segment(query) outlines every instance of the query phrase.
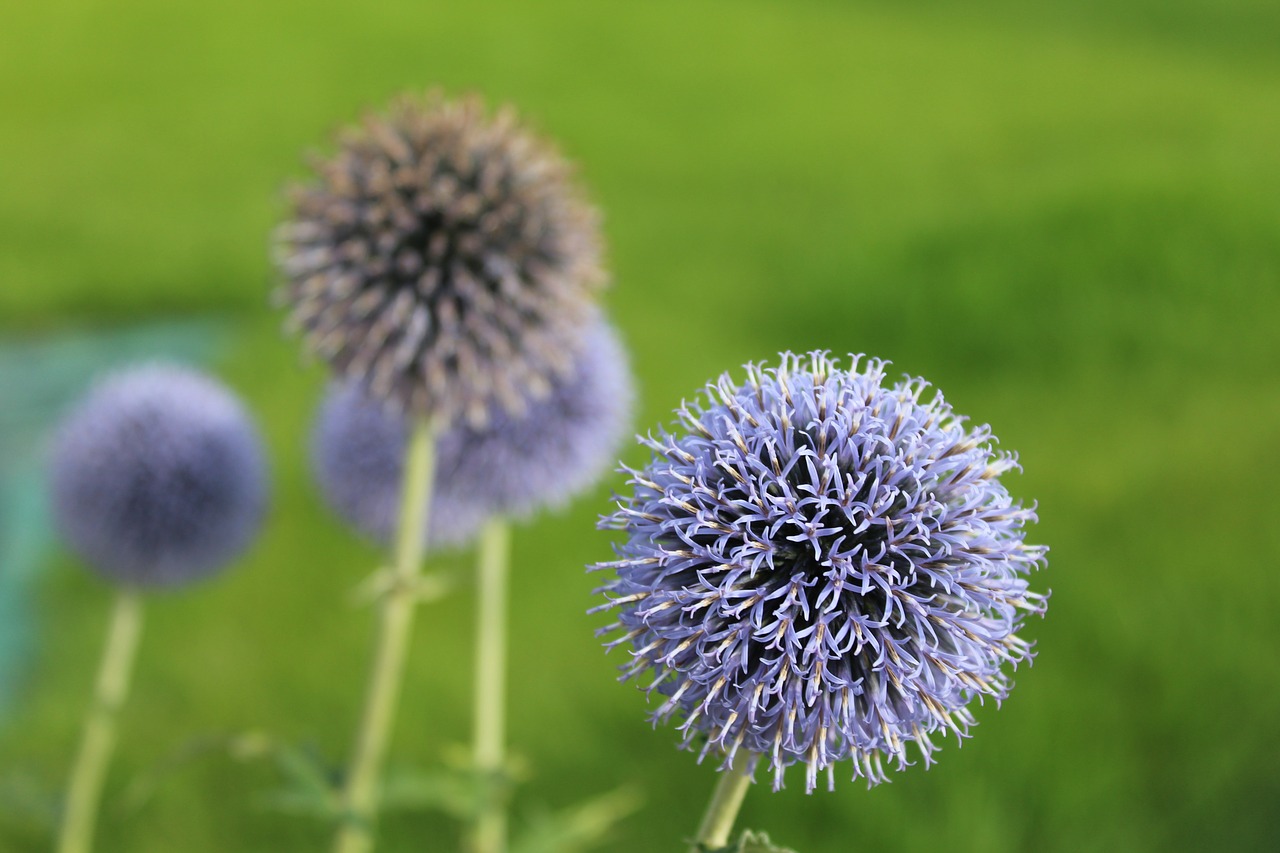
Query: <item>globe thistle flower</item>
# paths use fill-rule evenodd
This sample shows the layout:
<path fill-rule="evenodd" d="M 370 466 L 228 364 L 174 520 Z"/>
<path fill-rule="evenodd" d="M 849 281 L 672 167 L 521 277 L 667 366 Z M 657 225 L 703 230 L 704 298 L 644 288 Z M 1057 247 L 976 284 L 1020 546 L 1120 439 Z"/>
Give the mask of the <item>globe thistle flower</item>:
<path fill-rule="evenodd" d="M 596 481 L 616 458 L 616 450 L 630 423 L 632 384 L 626 356 L 614 329 L 601 319 L 591 323 L 568 375 L 554 380 L 547 396 L 529 403 L 521 415 L 498 411 L 483 428 L 460 423 L 442 432 L 437 441 L 437 463 L 428 541 L 435 546 L 460 546 L 472 540 L 486 520 L 494 515 L 524 517 L 545 506 L 561 505 Z M 381 542 L 390 540 L 398 520 L 406 429 L 405 416 L 370 398 L 358 383 L 333 384 L 321 408 L 314 433 L 313 463 L 317 479 L 330 505 L 360 531 Z"/>
<path fill-rule="evenodd" d="M 607 645 L 633 648 L 622 679 L 650 672 L 663 702 L 652 715 L 655 723 L 676 717 L 686 747 L 703 740 L 701 757 L 715 750 L 728 768 L 737 760 L 766 760 L 779 789 L 788 765 L 804 764 L 806 789 L 813 791 L 818 773 L 851 758 L 854 778 L 885 781 L 886 766 L 909 765 L 907 745 L 914 742 L 926 765 L 932 763 L 938 732 L 965 737 L 974 720 L 968 706 L 974 698 L 1004 698 L 1011 684 L 1005 667 L 1031 657 L 1030 644 L 1016 634 L 1026 613 L 1043 611 L 1046 597 L 1029 591 L 1026 576 L 1043 562 L 1046 548 L 1024 543 L 1024 528 L 1036 515 L 1012 499 L 998 477 L 1017 466 L 1015 455 L 995 450 L 989 427 L 972 427 L 920 378 L 885 386 L 885 362 L 855 358 L 847 370 L 819 351 L 804 358 L 784 353 L 778 367 L 749 366 L 742 385 L 725 374 L 699 400 L 678 410 L 678 430 L 642 440 L 654 455 L 645 469 L 628 471 L 634 490 L 601 525 L 626 532 L 616 560 L 597 565 L 617 574 L 603 589 L 619 619 L 601 633 L 622 632 Z"/>
<path fill-rule="evenodd" d="M 242 551 L 258 529 L 265 507 L 266 487 L 263 455 L 257 434 L 237 398 L 215 381 L 186 368 L 155 364 L 132 369 L 107 377 L 71 412 L 56 435 L 51 454 L 51 496 L 55 523 L 72 550 L 107 578 L 129 585 L 160 586 L 187 583 L 212 573 Z"/>
<path fill-rule="evenodd" d="M 278 262 L 286 280 L 281 294 L 307 344 L 345 378 L 363 381 L 373 396 L 448 423 L 460 417 L 480 426 L 497 410 L 517 414 L 567 372 L 597 291 L 603 286 L 597 216 L 570 181 L 570 167 L 550 147 L 519 126 L 510 108 L 489 117 L 478 99 L 449 102 L 434 94 L 396 101 L 387 117 L 368 116 L 360 128 L 343 134 L 337 155 L 315 165 L 319 180 L 294 191 L 292 219 L 279 230 Z"/>

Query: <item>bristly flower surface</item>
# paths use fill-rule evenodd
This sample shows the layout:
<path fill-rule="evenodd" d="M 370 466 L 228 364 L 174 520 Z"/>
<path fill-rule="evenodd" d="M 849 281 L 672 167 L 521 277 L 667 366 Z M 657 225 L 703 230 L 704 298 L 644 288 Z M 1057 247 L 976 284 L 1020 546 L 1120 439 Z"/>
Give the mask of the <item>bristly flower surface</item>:
<path fill-rule="evenodd" d="M 569 165 L 549 147 L 519 126 L 510 108 L 490 117 L 476 98 L 451 103 L 435 95 L 397 100 L 387 116 L 368 116 L 361 127 L 343 134 L 337 155 L 315 165 L 319 180 L 293 191 L 293 216 L 278 231 L 278 264 L 286 280 L 280 296 L 307 344 L 345 378 L 362 381 L 373 396 L 448 424 L 462 417 L 479 426 L 497 411 L 517 412 L 569 369 L 569 360 L 605 278 L 601 268 L 598 217 L 571 182 Z"/>
<path fill-rule="evenodd" d="M 159 364 L 133 368 L 105 378 L 70 414 L 56 434 L 51 453 L 50 488 L 55 522 L 70 547 L 98 572 L 117 582 L 141 586 L 173 586 L 202 578 L 225 565 L 245 548 L 259 528 L 266 502 L 266 472 L 260 440 L 240 401 L 218 382 L 187 368 Z"/>
<path fill-rule="evenodd" d="M 1016 634 L 1027 612 L 1044 612 L 1045 596 L 1028 591 L 1027 575 L 1044 562 L 1046 548 L 1024 543 L 1024 529 L 1035 513 L 1012 499 L 999 477 L 1017 466 L 1014 455 L 995 450 L 988 427 L 969 427 L 924 380 L 910 379 L 885 387 L 885 362 L 855 358 L 847 370 L 819 351 L 804 357 L 784 353 L 778 367 L 750 366 L 741 385 L 725 374 L 700 399 L 679 409 L 677 431 L 642 440 L 654 455 L 644 470 L 628 470 L 634 490 L 601 525 L 626 532 L 616 560 L 595 566 L 617 574 L 602 590 L 618 615 L 609 646 L 631 646 L 623 679 L 649 672 L 663 701 L 652 718 L 679 720 L 685 745 L 721 755 L 725 768 L 737 761 L 767 761 L 780 788 L 788 765 L 803 763 L 809 792 L 823 770 L 833 785 L 833 764 L 850 758 L 854 777 L 884 782 L 887 766 L 906 767 L 910 742 L 929 765 L 939 732 L 967 736 L 974 698 L 1004 698 L 1011 684 L 1007 671 L 1031 656 L 1030 644 Z"/>
<path fill-rule="evenodd" d="M 463 546 L 475 537 L 486 520 L 496 515 L 519 518 L 545 507 L 561 505 L 596 481 L 616 462 L 618 448 L 631 426 L 632 381 L 625 352 L 613 328 L 601 319 L 590 324 L 568 374 L 553 381 L 549 394 L 529 404 L 520 416 L 499 411 L 482 428 L 461 423 L 442 432 L 437 441 L 437 464 L 428 538 L 432 546 Z M 401 483 L 407 427 L 403 415 L 370 398 L 359 384 L 332 385 L 321 408 L 313 434 L 312 457 L 316 477 L 328 502 L 342 517 L 367 536 L 384 543 L 391 538 L 399 517 Z"/>

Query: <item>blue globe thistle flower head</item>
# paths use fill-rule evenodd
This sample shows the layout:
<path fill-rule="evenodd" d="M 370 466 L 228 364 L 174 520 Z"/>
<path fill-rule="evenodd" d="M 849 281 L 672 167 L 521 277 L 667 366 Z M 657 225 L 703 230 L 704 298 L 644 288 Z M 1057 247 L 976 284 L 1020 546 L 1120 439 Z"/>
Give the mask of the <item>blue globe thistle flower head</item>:
<path fill-rule="evenodd" d="M 247 546 L 259 528 L 266 504 L 265 460 L 256 430 L 238 400 L 218 382 L 187 368 L 156 364 L 126 370 L 103 379 L 67 417 L 54 438 L 50 462 L 50 487 L 55 523 L 71 549 L 96 571 L 116 582 L 144 587 L 180 585 L 207 576 L 227 564 Z"/>
<path fill-rule="evenodd" d="M 996 450 L 988 427 L 972 427 L 920 378 L 885 386 L 885 362 L 855 357 L 847 370 L 819 351 L 804 357 L 784 353 L 777 368 L 751 364 L 741 385 L 725 374 L 698 400 L 678 410 L 678 431 L 641 440 L 654 454 L 646 468 L 628 471 L 634 490 L 601 525 L 626 532 L 616 560 L 597 565 L 616 574 L 603 590 L 619 620 L 601 631 L 633 649 L 622 679 L 648 672 L 661 701 L 653 721 L 678 720 L 685 748 L 702 742 L 700 759 L 714 750 L 729 768 L 737 761 L 766 761 L 780 789 L 787 766 L 803 763 L 808 792 L 824 770 L 832 786 L 834 764 L 849 758 L 854 776 L 873 784 L 886 780 L 886 766 L 906 767 L 911 742 L 930 765 L 939 733 L 965 737 L 974 721 L 969 706 L 976 697 L 1004 698 L 1010 687 L 1009 669 L 1032 656 L 1030 644 L 1017 634 L 1026 614 L 1043 612 L 1046 597 L 1028 590 L 1027 575 L 1044 562 L 1046 549 L 1023 541 L 1035 513 L 1012 499 L 999 477 L 1017 465 L 1014 455 Z"/>
<path fill-rule="evenodd" d="M 483 427 L 462 423 L 442 432 L 437 441 L 436 475 L 428 533 L 428 547 L 460 546 L 469 543 L 492 516 L 524 518 L 543 508 L 561 506 L 590 486 L 614 464 L 619 445 L 630 427 L 633 386 L 626 355 L 613 327 L 599 319 L 589 325 L 568 376 L 552 381 L 548 395 L 528 401 L 520 414 L 498 410 Z M 362 533 L 382 543 L 390 540 L 398 523 L 403 463 L 408 428 L 403 414 L 370 396 L 360 384 L 333 384 L 321 408 L 313 437 L 313 466 L 324 495 L 335 510 Z"/>

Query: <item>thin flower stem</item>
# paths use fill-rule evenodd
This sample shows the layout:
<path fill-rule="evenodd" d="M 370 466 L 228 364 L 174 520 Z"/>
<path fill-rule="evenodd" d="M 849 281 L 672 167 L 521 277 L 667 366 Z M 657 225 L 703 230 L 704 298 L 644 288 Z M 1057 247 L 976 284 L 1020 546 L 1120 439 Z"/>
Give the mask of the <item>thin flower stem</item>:
<path fill-rule="evenodd" d="M 101 790 L 108 764 L 116 742 L 118 713 L 126 698 L 142 624 L 142 607 L 137 591 L 123 588 L 117 595 L 110 621 L 105 647 L 90 708 L 86 718 L 80 747 L 73 767 L 57 845 L 57 853 L 88 853 L 91 849 Z"/>
<path fill-rule="evenodd" d="M 479 550 L 477 580 L 477 623 L 474 698 L 474 763 L 477 771 L 487 778 L 489 785 L 475 824 L 472 846 L 474 853 L 505 853 L 507 838 L 506 794 L 502 777 L 505 772 L 505 694 L 507 598 L 510 539 L 509 525 L 503 520 L 497 519 L 487 523 L 483 531 Z"/>
<path fill-rule="evenodd" d="M 751 764 L 749 757 L 740 755 L 733 768 L 727 769 L 722 772 L 699 829 L 690 853 L 701 853 L 722 849 L 728 845 L 735 821 L 752 779 L 752 771 L 747 769 Z"/>
<path fill-rule="evenodd" d="M 431 489 L 434 478 L 434 433 L 429 420 L 416 419 L 406 455 L 393 581 L 381 600 L 380 629 L 361 722 L 342 797 L 345 816 L 336 836 L 334 853 L 367 853 L 373 849 L 380 776 L 393 724 L 408 650 L 424 552 Z"/>

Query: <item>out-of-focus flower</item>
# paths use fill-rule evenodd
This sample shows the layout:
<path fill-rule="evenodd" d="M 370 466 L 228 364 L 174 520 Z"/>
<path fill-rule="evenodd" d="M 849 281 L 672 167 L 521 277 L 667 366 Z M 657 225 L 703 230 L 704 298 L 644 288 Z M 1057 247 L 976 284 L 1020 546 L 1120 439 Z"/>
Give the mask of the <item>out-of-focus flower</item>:
<path fill-rule="evenodd" d="M 434 94 L 396 101 L 387 117 L 368 116 L 361 127 L 343 134 L 337 155 L 315 165 L 319 180 L 294 190 L 292 217 L 279 229 L 278 264 L 286 279 L 281 296 L 308 345 L 345 378 L 363 382 L 370 395 L 448 424 L 462 417 L 478 426 L 499 411 L 517 414 L 568 371 L 598 291 L 603 285 L 597 215 L 570 181 L 570 167 L 552 149 L 519 126 L 510 108 L 490 118 L 477 98 L 449 102 Z"/>
<path fill-rule="evenodd" d="M 258 529 L 267 502 L 263 453 L 257 433 L 238 400 L 217 382 L 187 368 L 150 364 L 109 376 L 70 414 L 55 437 L 51 458 L 51 491 L 55 522 L 70 547 L 92 567 L 117 582 L 138 586 L 180 584 L 208 575 L 241 553 Z"/>
<path fill-rule="evenodd" d="M 633 387 L 626 356 L 613 328 L 602 320 L 591 324 L 568 374 L 553 381 L 548 395 L 528 403 L 521 414 L 496 413 L 483 427 L 460 424 L 442 432 L 437 441 L 437 464 L 428 537 L 431 546 L 466 545 L 490 516 L 524 517 L 543 507 L 561 505 L 592 484 L 615 462 L 617 448 L 629 429 Z M 358 383 L 333 384 L 321 408 L 313 439 L 313 465 L 324 495 L 336 511 L 360 531 L 383 543 L 391 538 L 398 521 L 406 430 L 405 416 L 368 397 Z"/>
<path fill-rule="evenodd" d="M 1043 612 L 1046 597 L 1029 591 L 1026 576 L 1044 561 L 1046 548 L 1024 543 L 1024 528 L 1036 516 L 1011 498 L 999 476 L 1016 466 L 1015 456 L 996 450 L 988 427 L 970 427 L 921 379 L 908 379 L 885 388 L 884 362 L 855 358 L 847 370 L 820 352 L 801 357 L 784 353 L 777 367 L 750 366 L 741 385 L 726 374 L 678 412 L 678 431 L 643 440 L 654 456 L 643 470 L 629 471 L 634 491 L 602 525 L 626 532 L 616 560 L 597 565 L 617 574 L 603 589 L 619 620 L 602 631 L 633 650 L 623 679 L 649 671 L 662 701 L 654 721 L 678 718 L 686 745 L 720 753 L 727 768 L 736 761 L 767 761 L 780 788 L 787 765 L 803 763 L 807 790 L 837 762 L 850 758 L 854 775 L 874 784 L 886 779 L 885 761 L 900 768 L 910 763 L 906 745 L 914 742 L 926 764 L 932 763 L 935 733 L 950 731 L 963 738 L 974 721 L 968 706 L 976 697 L 1004 698 L 1011 684 L 1007 670 L 1031 655 L 1029 643 L 1016 634 L 1027 612 Z"/>

